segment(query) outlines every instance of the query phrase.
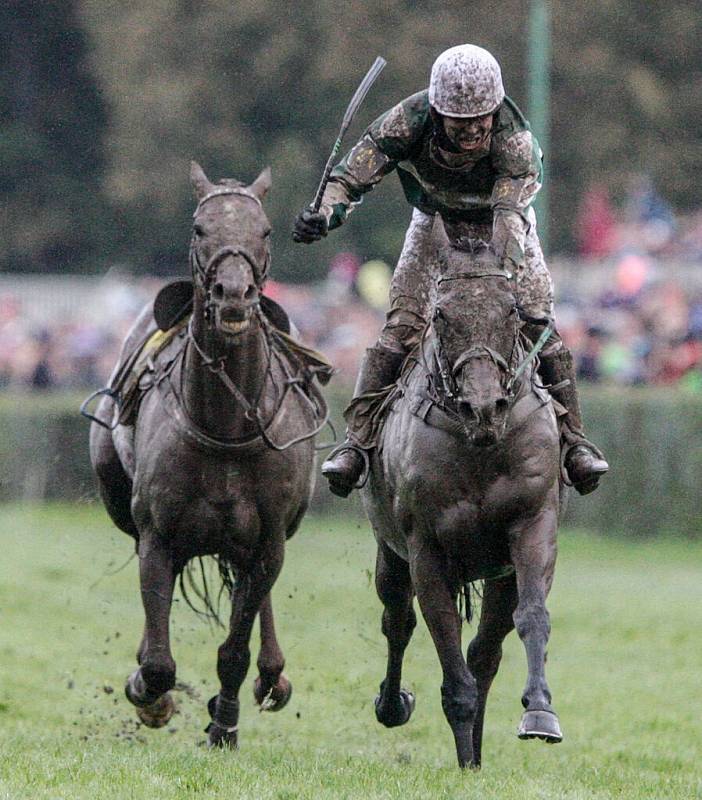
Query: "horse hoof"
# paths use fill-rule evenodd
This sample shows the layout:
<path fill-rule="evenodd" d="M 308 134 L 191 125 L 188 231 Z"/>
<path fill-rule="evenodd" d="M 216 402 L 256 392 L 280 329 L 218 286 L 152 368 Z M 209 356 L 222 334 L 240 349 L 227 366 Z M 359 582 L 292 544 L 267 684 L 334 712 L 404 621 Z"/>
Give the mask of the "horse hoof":
<path fill-rule="evenodd" d="M 521 739 L 533 739 L 537 738 L 545 741 L 548 743 L 558 743 L 562 741 L 563 737 L 560 727 L 557 715 L 552 712 L 544 710 L 526 710 L 522 717 L 517 736 Z"/>
<path fill-rule="evenodd" d="M 166 692 L 150 705 L 135 708 L 137 715 L 143 724 L 150 728 L 161 728 L 168 724 L 175 711 L 175 703 L 170 692 Z"/>
<path fill-rule="evenodd" d="M 381 693 L 377 695 L 374 702 L 376 717 L 379 722 L 388 728 L 401 726 L 408 722 L 415 708 L 415 698 L 414 694 L 404 689 L 400 689 L 399 694 L 399 703 L 390 703 L 387 701 L 383 702 L 382 685 L 381 686 Z"/>
<path fill-rule="evenodd" d="M 260 711 L 267 711 L 276 712 L 285 707 L 289 701 L 292 693 L 292 685 L 285 675 L 281 673 L 276 684 L 266 692 L 260 676 L 255 679 L 253 690 L 255 699 Z"/>
<path fill-rule="evenodd" d="M 238 749 L 238 727 L 234 726 L 231 728 L 224 728 L 215 722 L 211 722 L 205 730 L 208 734 L 207 745 L 209 748 L 230 749 Z"/>

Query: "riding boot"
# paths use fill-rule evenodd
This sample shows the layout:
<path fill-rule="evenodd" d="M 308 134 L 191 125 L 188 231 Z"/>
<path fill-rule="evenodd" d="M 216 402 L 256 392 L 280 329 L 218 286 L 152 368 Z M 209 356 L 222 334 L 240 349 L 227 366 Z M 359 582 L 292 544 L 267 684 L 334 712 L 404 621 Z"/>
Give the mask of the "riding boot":
<path fill-rule="evenodd" d="M 570 482 L 582 496 L 597 488 L 600 477 L 608 471 L 609 466 L 600 450 L 585 437 L 575 380 L 575 373 L 572 354 L 565 346 L 555 352 L 541 355 L 539 372 L 553 398 L 564 407 L 567 413 L 561 422 L 561 461 Z"/>
<path fill-rule="evenodd" d="M 359 441 L 358 432 L 354 430 L 354 417 L 351 417 L 345 441 L 336 448 L 322 465 L 322 474 L 329 482 L 329 488 L 335 494 L 342 497 L 347 497 L 351 491 L 359 485 L 359 481 L 367 471 L 368 463 L 368 445 Z M 366 395 L 380 391 L 395 383 L 406 354 L 379 345 L 367 349 L 361 364 L 353 396 L 354 401 Z"/>

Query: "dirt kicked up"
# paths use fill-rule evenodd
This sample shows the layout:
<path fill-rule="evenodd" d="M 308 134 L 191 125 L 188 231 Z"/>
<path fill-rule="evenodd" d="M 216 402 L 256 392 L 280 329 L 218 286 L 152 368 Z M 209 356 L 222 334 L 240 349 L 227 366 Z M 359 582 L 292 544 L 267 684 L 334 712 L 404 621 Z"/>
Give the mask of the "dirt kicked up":
<path fill-rule="evenodd" d="M 435 651 L 421 620 L 406 656 L 404 682 L 416 695 L 417 707 L 409 725 L 388 731 L 375 721 L 372 703 L 385 667 L 385 644 L 380 629 L 380 605 L 371 582 L 375 546 L 366 522 L 354 519 L 308 518 L 288 549 L 286 568 L 275 590 L 288 672 L 296 687 L 290 704 L 274 718 L 257 712 L 251 691 L 252 671 L 241 690 L 244 731 L 238 752 L 212 752 L 202 745 L 208 720 L 205 702 L 215 689 L 214 654 L 225 632 L 207 627 L 178 601 L 172 625 L 173 646 L 184 687 L 175 693 L 178 712 L 163 730 L 142 728 L 122 692 L 141 633 L 142 611 L 139 604 L 135 561 L 113 574 L 130 556 L 130 541 L 112 527 L 99 506 L 24 508 L 3 506 L 0 512 L 0 798 L 15 800 L 190 797 L 292 800 L 311 798 L 500 798 L 506 800 L 564 800 L 614 798 L 683 800 L 699 797 L 702 750 L 702 650 L 698 631 L 702 597 L 702 545 L 665 540 L 634 544 L 573 531 L 562 535 L 555 586 L 548 603 L 552 625 L 549 681 L 557 694 L 565 741 L 557 748 L 516 739 L 524 674 L 523 647 L 514 633 L 507 638 L 502 666 L 492 691 L 485 734 L 487 753 L 480 773 L 464 773 L 453 766 L 453 748 L 440 705 Z"/>

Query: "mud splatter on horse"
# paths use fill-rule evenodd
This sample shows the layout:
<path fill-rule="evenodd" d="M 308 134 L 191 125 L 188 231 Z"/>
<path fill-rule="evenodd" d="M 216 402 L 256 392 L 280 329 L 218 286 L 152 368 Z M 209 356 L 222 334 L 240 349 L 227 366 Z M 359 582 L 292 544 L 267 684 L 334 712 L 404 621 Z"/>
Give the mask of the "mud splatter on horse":
<path fill-rule="evenodd" d="M 547 392 L 538 385 L 531 345 L 520 333 L 522 323 L 509 278 L 486 247 L 467 252 L 445 246 L 431 322 L 418 349 L 408 358 L 393 397 L 383 399 L 387 414 L 362 498 L 378 542 L 376 587 L 384 608 L 381 626 L 388 642 L 387 672 L 376 701 L 376 718 L 387 727 L 406 724 L 414 708 L 414 696 L 401 687 L 402 658 L 416 622 L 412 601 L 415 593 L 437 650 L 443 674 L 441 692 L 443 709 L 454 736 L 459 766 L 479 767 L 481 761 L 483 722 L 488 691 L 499 666 L 504 637 L 515 627 L 526 648 L 528 676 L 522 699 L 524 710 L 518 736 L 557 742 L 562 738 L 543 670 L 550 627 L 545 602 L 554 574 L 560 496 L 559 435 L 556 416 Z M 461 621 L 457 599 L 469 582 L 485 580 L 479 626 L 464 658 L 461 649 Z"/>
<path fill-rule="evenodd" d="M 145 360 L 149 367 L 138 379 L 137 401 L 129 403 L 129 413 L 114 404 L 115 390 L 100 401 L 90 436 L 91 457 L 105 505 L 116 525 L 136 539 L 146 628 L 137 654 L 138 668 L 127 680 L 126 693 L 144 723 L 157 728 L 167 723 L 175 707 L 169 691 L 175 686 L 176 668 L 169 639 L 169 618 L 175 582 L 192 559 L 212 554 L 232 581 L 230 631 L 217 656 L 220 691 L 210 702 L 209 745 L 237 745 L 239 691 L 250 664 L 249 641 L 255 617 L 260 614 L 261 640 L 254 694 L 264 709 L 278 710 L 288 702 L 292 686 L 283 673 L 284 658 L 275 633 L 270 592 L 282 568 L 286 540 L 295 532 L 306 510 L 314 481 L 314 438 L 327 414 L 314 379 L 329 377 L 328 365 L 287 336 L 285 314 L 260 294 L 268 271 L 270 226 L 261 202 L 271 182 L 267 169 L 249 187 L 231 179 L 213 185 L 197 164 L 192 164 L 191 179 L 197 198 L 190 252 L 192 287 L 181 283 L 174 295 L 193 304 L 189 321 L 180 314 L 169 292 L 143 311 L 127 337 L 111 386 L 131 370 L 142 344 L 160 336 L 154 307 L 162 327 L 174 327 Z"/>

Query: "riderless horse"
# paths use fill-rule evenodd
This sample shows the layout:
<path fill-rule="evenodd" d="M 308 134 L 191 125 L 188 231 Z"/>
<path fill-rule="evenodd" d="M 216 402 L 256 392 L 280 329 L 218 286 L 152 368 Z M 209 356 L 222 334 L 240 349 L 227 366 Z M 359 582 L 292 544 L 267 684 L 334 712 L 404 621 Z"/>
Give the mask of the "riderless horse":
<path fill-rule="evenodd" d="M 230 583 L 232 607 L 229 632 L 217 655 L 220 691 L 210 702 L 209 745 L 236 745 L 240 690 L 250 663 L 249 641 L 255 617 L 260 613 L 261 643 L 254 691 L 257 702 L 270 711 L 282 708 L 290 697 L 291 685 L 283 673 L 284 658 L 275 633 L 270 593 L 282 567 L 286 540 L 295 532 L 306 510 L 314 482 L 314 437 L 326 419 L 326 408 L 313 379 L 328 380 L 329 366 L 292 339 L 285 313 L 260 292 L 268 274 L 270 225 L 261 202 L 271 183 L 267 169 L 249 186 L 231 179 L 213 185 L 198 165 L 192 164 L 191 179 L 197 198 L 190 250 L 192 283 L 173 284 L 141 313 L 125 342 L 120 360 L 91 427 L 90 450 L 102 497 L 115 524 L 136 539 L 145 625 L 137 656 L 138 668 L 128 679 L 125 693 L 146 725 L 164 726 L 175 708 L 169 691 L 175 686 L 176 668 L 169 638 L 169 616 L 176 579 L 197 556 L 214 555 Z M 144 364 L 127 399 L 122 391 L 139 363 Z"/>

